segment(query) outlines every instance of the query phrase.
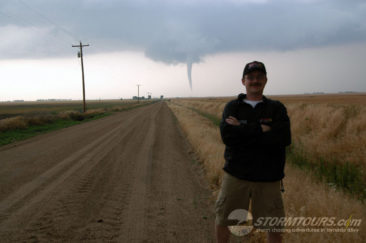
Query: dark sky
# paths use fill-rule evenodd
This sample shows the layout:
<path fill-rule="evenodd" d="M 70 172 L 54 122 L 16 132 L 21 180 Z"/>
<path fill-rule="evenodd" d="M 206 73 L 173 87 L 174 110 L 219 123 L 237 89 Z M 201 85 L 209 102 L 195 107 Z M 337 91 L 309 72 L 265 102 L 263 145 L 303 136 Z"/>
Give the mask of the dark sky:
<path fill-rule="evenodd" d="M 80 62 L 76 57 L 77 49 L 70 46 L 79 42 L 89 43 L 91 47 L 85 48 L 87 88 L 88 97 L 99 98 L 131 97 L 135 94 L 136 84 L 141 82 L 143 92 L 169 96 L 191 96 L 232 95 L 243 89 L 240 78 L 244 63 L 258 59 L 266 63 L 270 80 L 265 91 L 276 94 L 312 92 L 365 91 L 366 64 L 366 1 L 348 0 L 159 0 L 0 0 L 0 75 L 4 89 L 0 89 L 0 99 L 77 98 L 79 94 Z"/>
<path fill-rule="evenodd" d="M 69 0 L 0 0 L 0 32 L 2 39 L 0 46 L 0 59 L 13 58 L 38 57 L 75 54 L 70 50 L 69 45 L 80 40 L 92 43 L 93 47 L 89 52 L 98 52 L 128 50 L 142 50 L 148 58 L 168 63 L 199 62 L 204 56 L 212 54 L 239 51 L 285 51 L 313 47 L 366 41 L 366 1 L 348 0 L 271 0 L 267 1 L 229 0 L 128 0 L 124 1 L 110 0 L 85 0 L 81 1 Z"/>

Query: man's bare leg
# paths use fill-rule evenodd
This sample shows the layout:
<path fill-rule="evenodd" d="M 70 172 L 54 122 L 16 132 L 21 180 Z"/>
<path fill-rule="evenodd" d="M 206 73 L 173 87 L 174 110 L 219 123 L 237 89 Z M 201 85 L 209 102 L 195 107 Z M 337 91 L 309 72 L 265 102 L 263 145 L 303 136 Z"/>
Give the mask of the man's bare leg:
<path fill-rule="evenodd" d="M 229 241 L 230 236 L 230 232 L 227 226 L 224 226 L 216 225 L 216 235 L 217 243 L 228 243 Z"/>
<path fill-rule="evenodd" d="M 282 234 L 279 232 L 268 232 L 268 243 L 282 243 Z"/>

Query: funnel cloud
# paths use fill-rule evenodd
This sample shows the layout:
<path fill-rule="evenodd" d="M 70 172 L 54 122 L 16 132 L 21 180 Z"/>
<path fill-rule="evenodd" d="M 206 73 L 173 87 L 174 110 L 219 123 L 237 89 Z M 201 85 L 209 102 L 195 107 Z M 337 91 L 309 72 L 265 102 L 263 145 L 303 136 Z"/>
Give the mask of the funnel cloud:
<path fill-rule="evenodd" d="M 187 61 L 187 70 L 188 78 L 191 91 L 192 89 L 192 63 L 191 61 Z"/>

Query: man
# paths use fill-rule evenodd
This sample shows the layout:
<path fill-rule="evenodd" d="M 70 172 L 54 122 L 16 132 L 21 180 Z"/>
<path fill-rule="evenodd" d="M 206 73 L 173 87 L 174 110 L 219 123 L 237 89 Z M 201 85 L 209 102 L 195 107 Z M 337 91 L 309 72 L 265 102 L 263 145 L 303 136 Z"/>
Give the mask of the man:
<path fill-rule="evenodd" d="M 227 226 L 238 224 L 228 219 L 229 214 L 236 209 L 244 209 L 249 211 L 249 203 L 251 199 L 251 210 L 253 217 L 253 223 L 256 228 L 266 229 L 268 233 L 268 243 L 282 242 L 282 236 L 280 232 L 281 225 L 265 225 L 255 224 L 260 217 L 284 217 L 285 215 L 281 192 L 282 188 L 282 180 L 284 176 L 285 154 L 285 147 L 291 144 L 290 121 L 285 107 L 281 102 L 269 99 L 262 94 L 267 81 L 267 73 L 263 62 L 254 61 L 245 65 L 242 82 L 246 89 L 246 94 L 239 94 L 238 98 L 227 103 L 224 109 L 220 129 L 222 140 L 226 146 L 224 156 L 225 160 L 224 173 L 221 190 L 216 201 L 216 232 L 217 242 L 229 242 L 230 232 Z"/>

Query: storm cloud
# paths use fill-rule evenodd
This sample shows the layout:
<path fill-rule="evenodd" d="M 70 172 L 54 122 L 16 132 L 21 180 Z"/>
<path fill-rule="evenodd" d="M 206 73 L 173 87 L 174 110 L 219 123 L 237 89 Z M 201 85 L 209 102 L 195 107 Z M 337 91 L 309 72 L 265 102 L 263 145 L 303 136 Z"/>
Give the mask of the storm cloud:
<path fill-rule="evenodd" d="M 192 64 L 201 62 L 205 56 L 220 53 L 240 51 L 282 51 L 366 41 L 366 5 L 364 1 L 350 0 L 249 0 L 185 0 L 179 1 L 157 0 L 85 0 L 81 1 L 61 0 L 56 1 L 36 0 L 31 1 L 15 0 L 9 1 L 0 0 L 0 34 L 2 38 L 0 46 L 0 59 L 15 58 L 34 58 L 75 55 L 75 50 L 70 46 L 81 40 L 92 44 L 87 53 L 130 50 L 143 51 L 147 57 L 153 60 L 170 64 L 187 63 L 189 77 L 190 76 Z"/>

